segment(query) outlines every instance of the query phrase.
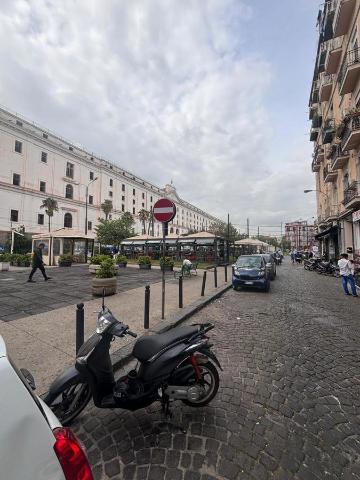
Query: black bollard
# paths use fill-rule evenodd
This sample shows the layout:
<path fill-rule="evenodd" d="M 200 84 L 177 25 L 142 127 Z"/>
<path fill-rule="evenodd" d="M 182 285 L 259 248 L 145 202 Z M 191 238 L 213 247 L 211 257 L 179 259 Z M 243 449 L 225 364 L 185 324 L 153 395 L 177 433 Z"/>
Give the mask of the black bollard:
<path fill-rule="evenodd" d="M 79 303 L 78 305 L 77 303 L 76 318 L 76 352 L 77 354 L 84 341 L 84 305 L 83 303 Z"/>
<path fill-rule="evenodd" d="M 208 272 L 204 271 L 202 284 L 201 295 L 202 296 L 204 296 L 205 291 L 206 279 L 207 273 Z"/>
<path fill-rule="evenodd" d="M 145 287 L 145 296 L 144 315 L 144 329 L 149 329 L 149 321 L 150 301 L 150 286 L 148 285 L 146 286 Z"/>
<path fill-rule="evenodd" d="M 227 272 L 228 273 L 227 269 L 228 265 L 226 264 L 224 268 L 225 277 L 225 281 L 227 284 L 228 278 Z"/>
<path fill-rule="evenodd" d="M 214 283 L 216 289 L 217 287 L 217 267 L 214 267 Z"/>
<path fill-rule="evenodd" d="M 179 278 L 179 308 L 183 308 L 183 278 L 181 275 Z"/>
<path fill-rule="evenodd" d="M 235 268 L 236 267 L 232 266 L 232 277 L 234 277 Z"/>

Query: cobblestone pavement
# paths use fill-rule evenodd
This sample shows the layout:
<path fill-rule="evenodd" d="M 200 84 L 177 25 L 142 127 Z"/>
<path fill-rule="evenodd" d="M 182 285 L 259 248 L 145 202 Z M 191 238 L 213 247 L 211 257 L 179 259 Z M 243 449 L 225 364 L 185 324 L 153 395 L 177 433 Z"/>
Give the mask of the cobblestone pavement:
<path fill-rule="evenodd" d="M 34 277 L 36 283 L 26 283 L 30 270 L 21 272 L 0 272 L 0 320 L 9 321 L 44 312 L 92 299 L 91 286 L 92 275 L 89 273 L 88 266 L 74 266 L 70 268 L 51 268 L 46 271 L 51 278 L 50 282 L 44 282 L 41 273 L 37 272 Z M 129 267 L 120 270 L 117 278 L 118 282 L 118 292 L 120 292 L 161 281 L 161 271 L 157 269 L 147 271 Z M 173 275 L 167 272 L 167 281 L 173 281 Z"/>
<path fill-rule="evenodd" d="M 230 479 L 325 480 L 352 480 L 360 478 L 360 314 L 360 300 L 343 296 L 338 279 L 320 276 L 288 263 L 279 268 L 278 275 L 269 294 L 253 291 L 229 292 L 195 316 L 190 321 L 213 321 L 217 327 L 211 332 L 214 348 L 224 368 L 221 374 L 221 386 L 217 397 L 210 406 L 195 410 L 176 402 L 174 408 L 174 417 L 171 423 L 162 420 L 158 405 L 132 413 L 120 411 L 102 411 L 90 406 L 73 426 L 86 446 L 96 479 L 199 480 Z M 182 425 L 186 433 L 181 433 L 174 425 Z"/>

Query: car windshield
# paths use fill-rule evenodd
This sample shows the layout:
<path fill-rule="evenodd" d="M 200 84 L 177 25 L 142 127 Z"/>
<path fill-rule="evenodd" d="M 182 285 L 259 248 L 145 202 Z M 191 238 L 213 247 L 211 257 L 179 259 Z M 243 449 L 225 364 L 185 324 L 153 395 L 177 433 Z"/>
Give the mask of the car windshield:
<path fill-rule="evenodd" d="M 261 266 L 261 257 L 257 257 L 247 256 L 249 257 L 243 256 L 245 257 L 239 257 L 236 262 L 236 266 L 239 268 L 260 268 Z"/>

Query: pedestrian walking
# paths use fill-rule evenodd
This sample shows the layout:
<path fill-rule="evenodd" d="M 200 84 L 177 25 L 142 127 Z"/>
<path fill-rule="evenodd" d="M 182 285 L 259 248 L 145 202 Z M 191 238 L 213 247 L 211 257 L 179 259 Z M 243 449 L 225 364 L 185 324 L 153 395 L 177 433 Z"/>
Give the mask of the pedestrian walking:
<path fill-rule="evenodd" d="M 29 276 L 28 281 L 33 283 L 35 282 L 32 278 L 37 269 L 40 269 L 45 281 L 47 281 L 52 277 L 48 277 L 45 271 L 43 259 L 42 254 L 45 244 L 44 243 L 40 243 L 38 247 L 34 249 L 33 255 L 32 258 L 32 269 Z"/>
<path fill-rule="evenodd" d="M 295 263 L 297 251 L 295 248 L 291 250 L 291 260 L 293 264 Z"/>
<path fill-rule="evenodd" d="M 350 283 L 352 294 L 354 297 L 358 297 L 357 293 L 354 275 L 354 265 L 352 261 L 348 259 L 348 254 L 342 252 L 341 258 L 338 262 L 338 266 L 339 266 L 342 283 L 343 288 L 346 295 L 350 295 L 348 288 L 348 283 Z"/>

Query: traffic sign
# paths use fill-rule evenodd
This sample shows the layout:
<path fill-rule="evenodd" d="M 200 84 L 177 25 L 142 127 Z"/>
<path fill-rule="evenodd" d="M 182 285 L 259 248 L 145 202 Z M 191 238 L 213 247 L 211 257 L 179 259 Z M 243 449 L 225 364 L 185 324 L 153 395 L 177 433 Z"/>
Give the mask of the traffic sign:
<path fill-rule="evenodd" d="M 176 213 L 176 205 L 170 200 L 165 198 L 161 198 L 163 199 L 160 199 L 154 204 L 153 211 L 154 216 L 157 221 L 165 223 L 169 222 L 175 217 Z"/>

